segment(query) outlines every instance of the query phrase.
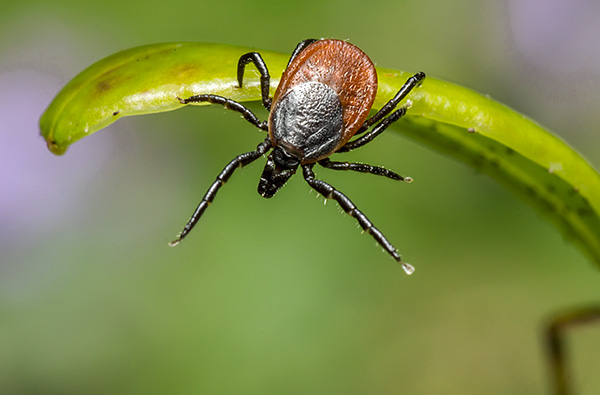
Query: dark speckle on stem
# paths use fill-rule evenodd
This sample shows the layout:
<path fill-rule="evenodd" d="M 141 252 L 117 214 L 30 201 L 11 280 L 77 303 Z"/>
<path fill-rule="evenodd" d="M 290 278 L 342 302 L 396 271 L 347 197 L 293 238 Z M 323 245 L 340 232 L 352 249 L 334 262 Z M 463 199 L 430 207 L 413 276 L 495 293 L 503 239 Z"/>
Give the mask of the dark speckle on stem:
<path fill-rule="evenodd" d="M 107 81 L 100 81 L 97 85 L 97 90 L 100 91 L 105 91 L 109 89 L 110 89 L 110 83 Z"/>

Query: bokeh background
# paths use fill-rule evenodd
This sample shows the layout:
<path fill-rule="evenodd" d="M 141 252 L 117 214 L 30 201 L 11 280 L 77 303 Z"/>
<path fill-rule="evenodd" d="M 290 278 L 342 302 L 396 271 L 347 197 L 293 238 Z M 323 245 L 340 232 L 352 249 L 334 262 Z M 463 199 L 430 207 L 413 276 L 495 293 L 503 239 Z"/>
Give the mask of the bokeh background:
<path fill-rule="evenodd" d="M 117 51 L 144 44 L 173 41 L 220 42 L 290 52 L 300 40 L 315 36 L 348 39 L 366 51 L 378 65 L 425 73 L 479 90 L 534 118 L 570 142 L 596 166 L 600 166 L 600 24 L 600 3 L 594 0 L 480 0 L 300 1 L 82 1 L 8 0 L 0 15 L 0 394 L 549 394 L 550 388 L 542 333 L 548 316 L 571 307 L 600 301 L 600 272 L 541 217 L 486 176 L 390 132 L 347 158 L 388 167 L 417 180 L 409 186 L 370 176 L 318 170 L 318 175 L 347 192 L 418 270 L 410 278 L 331 202 L 325 206 L 298 175 L 270 201 L 255 193 L 262 161 L 235 174 L 189 238 L 177 248 L 168 247 L 217 173 L 236 154 L 253 149 L 262 137 L 249 123 L 221 108 L 188 108 L 164 114 L 125 118 L 74 145 L 64 157 L 51 156 L 38 132 L 38 117 L 61 87 L 84 67 Z M 600 393 L 600 328 L 591 326 L 572 331 L 569 337 L 577 394 Z M 258 104 L 252 107 L 263 117 L 267 115 Z"/>

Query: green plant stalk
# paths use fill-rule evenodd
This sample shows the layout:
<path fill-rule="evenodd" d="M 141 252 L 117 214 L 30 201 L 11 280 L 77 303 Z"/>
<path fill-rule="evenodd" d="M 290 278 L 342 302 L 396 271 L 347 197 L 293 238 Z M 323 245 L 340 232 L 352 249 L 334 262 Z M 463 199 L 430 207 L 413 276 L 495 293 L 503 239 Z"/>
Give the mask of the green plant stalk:
<path fill-rule="evenodd" d="M 600 265 L 600 175 L 584 158 L 561 140 L 531 120 L 507 107 L 464 87 L 428 77 L 408 98 L 410 106 L 407 116 L 397 123 L 402 133 L 438 151 L 456 158 L 491 176 L 536 208 L 595 262 Z M 237 88 L 236 69 L 238 58 L 253 48 L 201 43 L 166 43 L 139 47 L 117 53 L 94 64 L 79 74 L 60 91 L 42 116 L 40 122 L 41 132 L 52 152 L 60 156 L 74 142 L 105 127 L 123 116 L 169 111 L 183 107 L 177 99 L 203 93 L 211 93 L 243 102 L 261 99 L 258 73 L 247 70 L 244 88 Z M 412 73 L 378 68 L 379 88 L 374 108 L 379 108 L 396 93 Z M 290 55 L 260 50 L 272 76 L 271 87 L 273 93 Z"/>

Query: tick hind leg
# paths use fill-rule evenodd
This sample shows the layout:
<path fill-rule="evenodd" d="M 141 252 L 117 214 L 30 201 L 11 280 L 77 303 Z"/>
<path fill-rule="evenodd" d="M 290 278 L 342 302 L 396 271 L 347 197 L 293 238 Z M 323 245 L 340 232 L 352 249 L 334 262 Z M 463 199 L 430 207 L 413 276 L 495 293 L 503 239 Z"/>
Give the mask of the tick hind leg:
<path fill-rule="evenodd" d="M 312 170 L 313 164 L 302 165 L 303 173 L 305 179 L 310 186 L 326 198 L 336 200 L 345 212 L 355 218 L 363 229 L 365 231 L 374 237 L 377 243 L 387 251 L 395 260 L 401 264 L 404 271 L 408 274 L 412 274 L 414 269 L 410 264 L 403 262 L 396 249 L 378 229 L 373 224 L 352 202 L 348 197 L 329 184 L 321 180 L 316 179 Z"/>
<path fill-rule="evenodd" d="M 359 129 L 358 133 L 364 132 L 367 128 L 376 123 L 392 112 L 405 97 L 426 78 L 425 72 L 418 72 L 409 78 L 392 99 L 391 99 L 372 117 L 366 120 L 361 129 Z"/>
<path fill-rule="evenodd" d="M 237 156 L 225 166 L 225 168 L 221 171 L 204 196 L 191 217 L 186 224 L 184 228 L 177 238 L 177 239 L 168 244 L 171 246 L 175 246 L 180 243 L 183 238 L 192 230 L 206 209 L 213 201 L 218 191 L 229 179 L 236 169 L 240 168 L 250 163 L 259 158 L 271 148 L 271 143 L 268 137 L 267 139 L 258 145 L 256 150 L 245 153 Z"/>
<path fill-rule="evenodd" d="M 243 78 L 246 65 L 252 62 L 260 73 L 261 96 L 263 105 L 267 110 L 271 110 L 272 99 L 269 97 L 270 79 L 270 75 L 266 64 L 258 52 L 250 52 L 241 56 L 238 62 L 237 71 L 238 86 L 242 89 L 243 83 Z"/>
<path fill-rule="evenodd" d="M 332 161 L 327 158 L 317 162 L 323 167 L 334 170 L 353 171 L 372 174 L 386 177 L 395 180 L 404 181 L 408 183 L 412 182 L 414 180 L 410 177 L 404 177 L 390 170 L 380 167 L 362 163 L 340 162 Z"/>
<path fill-rule="evenodd" d="M 405 115 L 407 109 L 403 107 L 393 112 L 389 117 L 385 118 L 378 124 L 369 132 L 358 138 L 347 143 L 343 146 L 336 152 L 347 152 L 353 150 L 362 146 L 370 142 L 384 131 L 393 123 Z"/>
<path fill-rule="evenodd" d="M 219 104 L 230 110 L 238 112 L 248 121 L 260 129 L 266 131 L 268 130 L 268 125 L 266 121 L 260 121 L 258 117 L 249 109 L 240 103 L 221 96 L 210 94 L 200 94 L 184 99 L 179 98 L 180 103 L 184 104 L 206 102 L 213 104 Z"/>
<path fill-rule="evenodd" d="M 389 127 L 393 123 L 406 114 L 406 106 L 392 112 L 397 106 L 425 77 L 424 72 L 419 72 L 408 79 L 407 81 L 392 99 L 385 104 L 374 116 L 366 120 L 356 134 L 357 135 L 364 133 L 370 127 L 374 124 L 380 121 L 370 132 L 354 140 L 347 143 L 336 152 L 346 152 L 362 146 L 370 142 Z M 385 118 L 390 113 L 392 114 Z"/>
<path fill-rule="evenodd" d="M 298 44 L 297 45 L 292 54 L 290 58 L 286 67 L 286 69 L 297 56 L 299 54 L 308 46 L 313 43 L 319 40 L 315 39 L 307 39 L 302 41 Z"/>

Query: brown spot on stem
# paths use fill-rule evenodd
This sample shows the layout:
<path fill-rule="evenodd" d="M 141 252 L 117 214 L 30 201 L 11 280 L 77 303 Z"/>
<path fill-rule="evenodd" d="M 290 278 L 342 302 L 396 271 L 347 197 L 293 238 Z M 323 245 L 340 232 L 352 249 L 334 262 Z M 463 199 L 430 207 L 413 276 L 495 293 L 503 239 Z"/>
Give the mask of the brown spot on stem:
<path fill-rule="evenodd" d="M 109 90 L 111 86 L 109 82 L 105 80 L 98 82 L 97 86 L 97 90 L 100 91 L 105 91 Z"/>

